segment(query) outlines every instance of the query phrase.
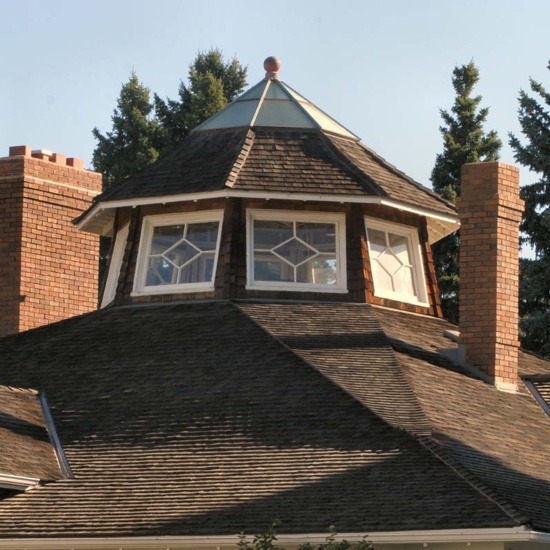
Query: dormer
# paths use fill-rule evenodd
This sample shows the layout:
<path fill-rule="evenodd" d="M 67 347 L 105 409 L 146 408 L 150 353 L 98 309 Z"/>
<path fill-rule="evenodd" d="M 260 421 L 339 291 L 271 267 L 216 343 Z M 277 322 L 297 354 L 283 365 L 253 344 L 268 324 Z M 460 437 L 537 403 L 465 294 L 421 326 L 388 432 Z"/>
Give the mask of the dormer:
<path fill-rule="evenodd" d="M 97 197 L 93 206 L 78 221 L 80 229 L 113 237 L 110 266 L 101 302 L 102 306 L 187 299 L 295 299 L 370 303 L 437 316 L 441 315 L 430 245 L 459 228 L 455 207 L 396 169 L 361 142 L 359 138 L 279 79 L 280 62 L 274 57 L 265 60 L 266 77 L 210 119 L 198 126 L 175 152 Z"/>

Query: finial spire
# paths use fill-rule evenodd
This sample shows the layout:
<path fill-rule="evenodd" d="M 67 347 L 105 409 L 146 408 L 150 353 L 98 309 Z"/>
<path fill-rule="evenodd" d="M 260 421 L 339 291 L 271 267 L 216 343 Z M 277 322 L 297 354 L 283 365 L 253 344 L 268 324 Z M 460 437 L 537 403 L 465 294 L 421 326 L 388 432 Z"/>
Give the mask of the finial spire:
<path fill-rule="evenodd" d="M 281 67 L 281 62 L 279 58 L 274 56 L 270 56 L 265 59 L 264 64 L 264 68 L 266 71 L 265 79 L 274 79 L 278 80 L 279 78 L 278 73 Z"/>

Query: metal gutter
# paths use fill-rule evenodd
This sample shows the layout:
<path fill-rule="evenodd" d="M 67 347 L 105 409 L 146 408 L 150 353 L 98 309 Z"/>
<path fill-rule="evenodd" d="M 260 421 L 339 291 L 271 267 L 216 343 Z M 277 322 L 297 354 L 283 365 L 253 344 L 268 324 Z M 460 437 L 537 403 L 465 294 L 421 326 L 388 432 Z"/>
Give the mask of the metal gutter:
<path fill-rule="evenodd" d="M 188 536 L 112 537 L 40 538 L 0 539 L 0 549 L 25 550 L 71 550 L 88 549 L 125 550 L 129 549 L 152 550 L 200 549 L 213 550 L 237 549 L 238 538 L 236 534 L 229 536 Z M 462 529 L 415 531 L 381 532 L 368 534 L 360 533 L 341 533 L 336 536 L 336 540 L 346 540 L 354 544 L 365 539 L 375 544 L 432 544 L 490 542 L 520 542 L 550 543 L 550 533 L 532 530 L 522 526 L 513 528 Z M 289 548 L 308 542 L 314 546 L 326 541 L 327 533 L 278 535 L 277 545 Z"/>
<path fill-rule="evenodd" d="M 23 491 L 39 485 L 40 479 L 36 478 L 21 476 L 16 476 L 8 474 L 0 474 L 0 487 L 11 490 Z"/>
<path fill-rule="evenodd" d="M 46 427 L 55 451 L 56 458 L 64 478 L 69 479 L 73 479 L 74 477 L 60 441 L 45 395 L 43 393 L 39 393 L 38 397 L 46 424 Z"/>

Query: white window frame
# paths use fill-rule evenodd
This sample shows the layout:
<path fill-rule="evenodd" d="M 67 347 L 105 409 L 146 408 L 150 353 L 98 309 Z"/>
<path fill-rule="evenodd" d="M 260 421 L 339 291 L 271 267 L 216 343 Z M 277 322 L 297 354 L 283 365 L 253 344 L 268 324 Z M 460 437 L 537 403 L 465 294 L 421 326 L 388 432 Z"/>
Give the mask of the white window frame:
<path fill-rule="evenodd" d="M 248 209 L 247 214 L 247 284 L 246 289 L 251 290 L 296 291 L 302 291 L 332 293 L 347 293 L 346 254 L 345 229 L 345 213 L 338 213 L 297 211 Z M 301 221 L 311 223 L 334 223 L 336 232 L 336 256 L 337 268 L 336 277 L 337 281 L 336 285 L 267 281 L 254 281 L 254 245 L 253 224 L 254 220 L 281 221 Z"/>
<path fill-rule="evenodd" d="M 365 217 L 365 222 L 369 251 L 369 258 L 371 262 L 371 274 L 372 272 L 372 261 L 370 243 L 368 235 L 369 228 L 376 230 L 393 233 L 407 238 L 413 269 L 413 274 L 414 282 L 418 291 L 418 297 L 405 293 L 394 292 L 377 289 L 376 281 L 373 280 L 374 294 L 377 297 L 389 299 L 423 307 L 429 307 L 422 252 L 418 235 L 418 230 L 416 227 Z"/>
<path fill-rule="evenodd" d="M 223 222 L 223 210 L 213 210 L 197 212 L 146 216 L 143 220 L 142 229 L 137 260 L 137 265 L 132 296 L 156 294 L 183 293 L 210 290 L 214 289 Z M 147 261 L 150 253 L 154 228 L 160 226 L 166 226 L 199 222 L 219 222 L 219 228 L 214 259 L 212 280 L 207 282 L 146 286 L 147 268 Z"/>
<path fill-rule="evenodd" d="M 101 303 L 100 308 L 104 308 L 114 300 L 119 277 L 120 275 L 123 258 L 124 253 L 129 231 L 129 221 L 116 234 L 113 248 L 113 252 L 109 262 L 109 268 Z"/>

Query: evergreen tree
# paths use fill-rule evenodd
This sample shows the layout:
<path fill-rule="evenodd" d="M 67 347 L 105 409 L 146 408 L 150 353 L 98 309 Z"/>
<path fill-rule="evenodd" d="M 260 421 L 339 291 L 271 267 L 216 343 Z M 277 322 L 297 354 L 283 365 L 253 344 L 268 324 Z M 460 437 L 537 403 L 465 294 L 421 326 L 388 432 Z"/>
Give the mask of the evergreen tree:
<path fill-rule="evenodd" d="M 200 52 L 190 67 L 188 77 L 189 84 L 180 83 L 178 100 L 164 100 L 155 94 L 154 101 L 156 115 L 164 131 L 164 145 L 166 149 L 173 148 L 187 136 L 193 128 L 223 108 L 229 102 L 236 98 L 243 90 L 246 85 L 246 76 L 247 70 L 234 58 L 228 62 L 224 61 L 222 53 L 219 49 L 212 49 L 206 52 Z"/>
<path fill-rule="evenodd" d="M 530 79 L 530 89 L 538 98 L 529 95 L 524 91 L 520 90 L 518 116 L 522 132 L 527 141 L 524 145 L 514 134 L 509 134 L 509 142 L 514 151 L 515 160 L 541 176 L 538 182 L 521 187 L 521 195 L 526 205 L 521 227 L 522 233 L 522 241 L 533 248 L 534 258 L 522 258 L 520 265 L 521 284 L 520 289 L 520 335 L 523 347 L 550 358 L 550 110 L 550 94 L 540 83 Z M 550 70 L 550 61 L 547 67 Z"/>
<path fill-rule="evenodd" d="M 241 92 L 246 84 L 246 70 L 235 58 L 226 63 L 220 50 L 214 49 L 197 55 L 189 71 L 189 86 L 180 83 L 179 101 L 170 100 L 164 101 L 154 94 L 154 105 L 150 100 L 150 92 L 132 71 L 128 82 L 123 85 L 113 113 L 111 131 L 102 134 L 96 126 L 92 132 L 97 141 L 92 160 L 94 170 L 103 174 L 103 189 L 119 182 L 156 161 L 159 155 L 167 151 L 183 140 L 193 128 L 218 111 Z M 110 240 L 103 238 L 100 247 L 100 284 L 102 283 L 109 252 Z"/>
<path fill-rule="evenodd" d="M 94 169 L 103 174 L 103 183 L 104 189 L 118 182 L 155 161 L 159 154 L 160 128 L 155 118 L 151 116 L 153 109 L 150 99 L 150 90 L 141 84 L 136 74 L 132 71 L 129 81 L 123 85 L 112 118 L 113 125 L 112 130 L 104 135 L 95 127 L 92 132 L 98 143 L 94 151 L 92 160 Z"/>
<path fill-rule="evenodd" d="M 93 169 L 103 174 L 103 190 L 118 182 L 155 161 L 158 157 L 158 144 L 160 137 L 159 127 L 157 122 L 151 115 L 153 107 L 150 101 L 150 90 L 141 84 L 135 72 L 132 72 L 127 83 L 123 85 L 112 116 L 112 130 L 104 135 L 95 127 L 92 132 L 98 142 L 92 156 Z M 102 288 L 112 239 L 103 236 L 100 240 L 99 283 Z"/>
<path fill-rule="evenodd" d="M 451 111 L 439 110 L 443 121 L 440 131 L 443 137 L 443 152 L 437 155 L 431 178 L 434 190 L 448 200 L 454 203 L 460 194 L 461 166 L 466 163 L 498 160 L 502 144 L 495 131 L 484 133 L 483 127 L 489 112 L 488 108 L 479 108 L 482 96 L 472 96 L 473 88 L 479 80 L 479 70 L 472 61 L 466 65 L 456 66 L 453 72 L 452 82 L 456 95 Z M 435 244 L 433 248 L 434 261 L 441 295 L 443 314 L 452 321 L 458 322 L 459 266 L 459 233 L 456 232 Z"/>

